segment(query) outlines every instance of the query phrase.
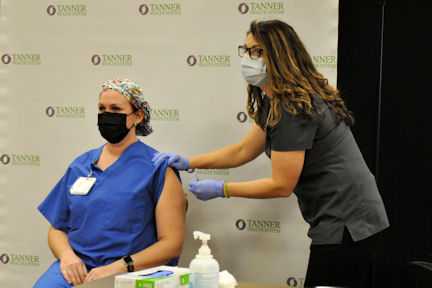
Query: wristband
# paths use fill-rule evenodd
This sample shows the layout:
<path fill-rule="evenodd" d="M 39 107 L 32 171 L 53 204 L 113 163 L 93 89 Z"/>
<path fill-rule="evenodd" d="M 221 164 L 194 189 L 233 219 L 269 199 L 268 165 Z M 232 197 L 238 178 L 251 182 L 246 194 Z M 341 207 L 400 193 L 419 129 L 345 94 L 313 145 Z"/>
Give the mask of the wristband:
<path fill-rule="evenodd" d="M 225 198 L 230 198 L 230 197 L 227 193 L 227 185 L 229 182 L 230 181 L 225 181 L 223 185 L 223 193 Z"/>
<path fill-rule="evenodd" d="M 122 258 L 124 262 L 126 265 L 128 272 L 134 272 L 134 264 L 132 258 L 131 259 L 130 255 L 128 255 Z"/>

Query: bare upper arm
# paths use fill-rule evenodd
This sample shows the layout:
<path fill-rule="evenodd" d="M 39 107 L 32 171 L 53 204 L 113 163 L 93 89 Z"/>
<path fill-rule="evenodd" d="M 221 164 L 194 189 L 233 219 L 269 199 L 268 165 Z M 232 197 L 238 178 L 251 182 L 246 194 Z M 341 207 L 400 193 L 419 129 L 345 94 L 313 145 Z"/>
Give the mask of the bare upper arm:
<path fill-rule="evenodd" d="M 164 238 L 177 239 L 183 243 L 185 228 L 185 215 L 186 205 L 185 196 L 180 181 L 171 168 L 168 168 L 165 175 L 165 183 L 160 197 L 156 207 L 156 222 L 159 241 Z"/>

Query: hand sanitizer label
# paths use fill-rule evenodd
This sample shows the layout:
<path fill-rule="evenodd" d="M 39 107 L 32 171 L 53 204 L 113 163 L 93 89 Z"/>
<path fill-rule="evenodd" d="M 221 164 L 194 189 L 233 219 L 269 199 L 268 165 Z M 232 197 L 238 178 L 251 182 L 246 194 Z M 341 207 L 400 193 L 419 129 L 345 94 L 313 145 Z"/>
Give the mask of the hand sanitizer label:
<path fill-rule="evenodd" d="M 191 273 L 192 281 L 190 281 L 190 288 L 195 288 L 193 287 L 200 288 L 218 288 L 219 284 L 219 273 L 198 273 L 194 272 L 196 273 Z"/>

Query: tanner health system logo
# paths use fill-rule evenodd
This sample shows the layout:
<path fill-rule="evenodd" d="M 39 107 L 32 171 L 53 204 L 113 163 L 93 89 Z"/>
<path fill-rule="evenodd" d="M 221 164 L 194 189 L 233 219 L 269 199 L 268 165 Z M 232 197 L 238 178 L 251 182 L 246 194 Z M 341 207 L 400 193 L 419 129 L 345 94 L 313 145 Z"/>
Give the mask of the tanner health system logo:
<path fill-rule="evenodd" d="M 128 54 L 96 54 L 91 57 L 91 61 L 93 65 L 98 66 L 96 65 L 111 66 L 132 66 L 133 62 L 132 55 Z"/>
<path fill-rule="evenodd" d="M 35 154 L 4 154 L 0 156 L 0 162 L 4 165 L 25 166 L 40 166 L 40 156 Z"/>
<path fill-rule="evenodd" d="M 238 9 L 239 13 L 242 14 L 263 15 L 285 14 L 284 7 L 284 3 L 282 2 L 271 2 L 265 1 L 263 2 L 253 2 L 243 3 L 239 4 Z"/>
<path fill-rule="evenodd" d="M 41 55 L 36 53 L 13 53 L 11 54 L 3 54 L 1 57 L 1 62 L 6 65 L 8 64 L 19 65 L 40 65 L 41 63 Z"/>
<path fill-rule="evenodd" d="M 186 61 L 189 66 L 194 67 L 192 66 L 203 67 L 230 67 L 231 65 L 231 60 L 229 55 L 222 55 L 218 54 L 220 55 L 191 55 L 187 57 Z"/>
<path fill-rule="evenodd" d="M 0 263 L 5 264 L 15 265 L 24 266 L 33 266 L 38 267 L 39 265 L 39 256 L 33 255 L 13 254 L 1 254 L 0 257 Z"/>
<path fill-rule="evenodd" d="M 301 277 L 289 277 L 286 282 L 288 286 L 293 287 L 302 287 L 304 286 L 304 282 L 305 278 Z"/>
<path fill-rule="evenodd" d="M 337 57 L 335 56 L 312 56 L 312 61 L 316 68 L 331 68 L 333 69 L 337 68 Z"/>
<path fill-rule="evenodd" d="M 48 117 L 65 118 L 85 118 L 86 116 L 85 107 L 69 106 L 50 106 L 45 109 L 45 113 Z"/>
<path fill-rule="evenodd" d="M 229 176 L 230 174 L 230 170 L 228 169 L 197 169 L 195 170 L 196 174 L 201 175 L 212 175 L 225 176 Z"/>
<path fill-rule="evenodd" d="M 47 14 L 50 16 L 86 16 L 87 14 L 87 6 L 84 4 L 59 4 L 57 5 L 49 5 L 46 10 Z"/>
<path fill-rule="evenodd" d="M 280 233 L 281 232 L 280 221 L 270 220 L 246 219 L 248 220 L 238 219 L 235 224 L 236 228 L 241 231 L 246 230 L 244 231 L 255 232 Z"/>
<path fill-rule="evenodd" d="M 177 109 L 169 109 L 163 108 L 161 109 L 151 109 L 151 121 L 180 121 L 180 111 Z"/>
<path fill-rule="evenodd" d="M 250 118 L 246 112 L 240 111 L 242 112 L 237 113 L 236 118 L 238 122 L 243 123 L 255 123 L 255 121 L 251 118 Z"/>
<path fill-rule="evenodd" d="M 182 9 L 181 4 L 179 3 L 150 3 L 148 4 L 144 4 L 140 5 L 138 10 L 141 15 L 166 16 L 176 16 L 181 15 Z"/>

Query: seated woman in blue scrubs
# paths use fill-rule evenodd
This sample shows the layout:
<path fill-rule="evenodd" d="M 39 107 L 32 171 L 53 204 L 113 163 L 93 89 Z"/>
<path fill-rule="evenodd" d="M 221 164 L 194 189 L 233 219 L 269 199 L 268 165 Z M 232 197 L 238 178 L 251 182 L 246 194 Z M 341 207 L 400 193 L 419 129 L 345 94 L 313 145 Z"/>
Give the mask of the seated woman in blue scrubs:
<path fill-rule="evenodd" d="M 130 272 L 160 265 L 176 265 L 182 249 L 185 230 L 185 198 L 177 171 L 172 170 L 165 162 L 155 167 L 151 160 L 156 150 L 141 142 L 136 136 L 146 136 L 153 131 L 149 124 L 150 116 L 150 108 L 137 84 L 127 79 L 116 79 L 104 83 L 99 98 L 98 126 L 101 134 L 107 141 L 105 145 L 85 153 L 74 160 L 64 175 L 38 208 L 51 224 L 48 234 L 48 245 L 57 259 L 36 283 L 34 287 L 69 287 L 116 274 Z"/>

